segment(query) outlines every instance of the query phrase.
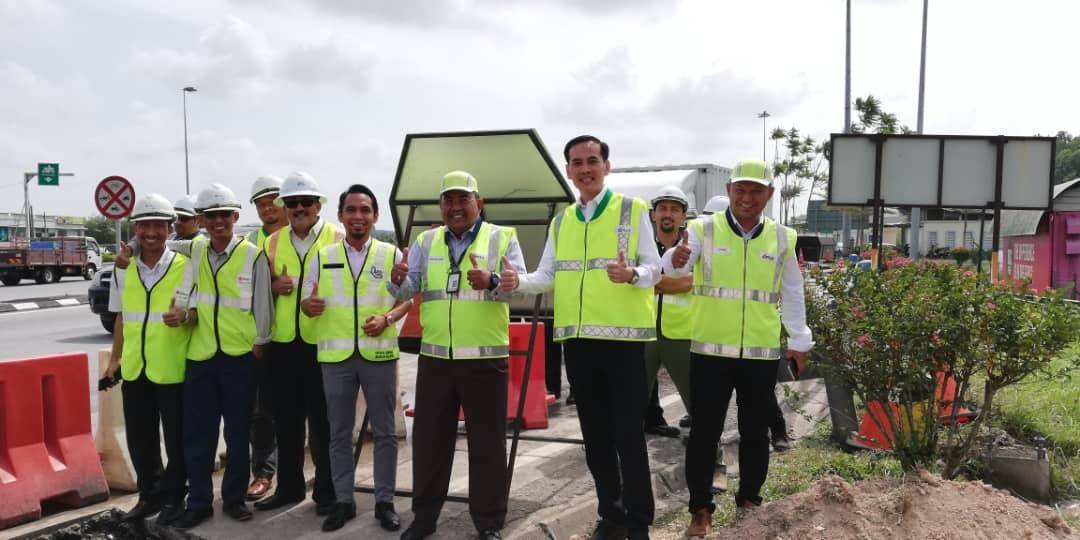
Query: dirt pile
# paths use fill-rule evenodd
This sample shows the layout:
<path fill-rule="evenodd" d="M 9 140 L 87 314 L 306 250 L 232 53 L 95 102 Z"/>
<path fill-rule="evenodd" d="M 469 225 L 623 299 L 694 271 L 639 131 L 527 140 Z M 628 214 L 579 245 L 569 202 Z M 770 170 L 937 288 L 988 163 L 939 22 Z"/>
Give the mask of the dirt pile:
<path fill-rule="evenodd" d="M 718 538 L 866 540 L 893 539 L 915 540 L 976 539 L 1053 539 L 1080 538 L 1052 508 L 1022 501 L 1006 492 L 980 483 L 947 481 L 924 471 L 917 478 L 899 479 L 876 479 L 850 484 L 840 477 L 830 476 L 821 479 L 809 490 L 763 506 L 743 514 L 732 527 L 715 531 L 709 538 Z M 655 538 L 666 538 L 664 533 Z"/>

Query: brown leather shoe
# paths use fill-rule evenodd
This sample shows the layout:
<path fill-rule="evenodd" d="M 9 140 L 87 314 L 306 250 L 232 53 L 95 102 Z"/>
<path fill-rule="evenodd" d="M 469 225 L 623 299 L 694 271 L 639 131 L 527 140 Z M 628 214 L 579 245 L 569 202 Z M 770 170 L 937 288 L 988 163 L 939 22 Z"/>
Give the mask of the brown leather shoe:
<path fill-rule="evenodd" d="M 711 533 L 711 527 L 712 513 L 706 507 L 695 512 L 692 517 L 689 525 L 685 532 L 685 537 L 690 538 L 703 538 Z"/>
<path fill-rule="evenodd" d="M 260 478 L 256 477 L 248 488 L 246 496 L 247 500 L 251 501 L 258 500 L 266 496 L 272 487 L 272 479 Z"/>

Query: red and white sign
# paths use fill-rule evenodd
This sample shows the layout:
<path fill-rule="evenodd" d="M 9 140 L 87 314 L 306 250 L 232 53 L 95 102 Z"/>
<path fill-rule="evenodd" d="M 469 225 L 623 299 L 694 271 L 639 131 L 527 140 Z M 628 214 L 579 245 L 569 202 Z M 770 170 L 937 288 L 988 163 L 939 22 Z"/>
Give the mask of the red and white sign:
<path fill-rule="evenodd" d="M 102 180 L 95 189 L 95 204 L 100 213 L 108 219 L 119 220 L 129 215 L 133 208 L 135 200 L 135 193 L 132 185 L 128 180 L 120 176 L 111 176 Z"/>

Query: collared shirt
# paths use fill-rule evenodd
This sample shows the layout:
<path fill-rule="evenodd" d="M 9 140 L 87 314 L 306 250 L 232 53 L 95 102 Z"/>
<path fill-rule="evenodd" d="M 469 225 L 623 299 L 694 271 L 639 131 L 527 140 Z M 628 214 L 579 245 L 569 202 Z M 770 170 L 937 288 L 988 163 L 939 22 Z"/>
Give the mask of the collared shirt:
<path fill-rule="evenodd" d="M 304 238 L 300 238 L 296 233 L 296 231 L 290 228 L 290 237 L 293 247 L 297 253 L 300 260 L 303 260 L 308 252 L 312 247 L 319 236 L 325 223 L 320 217 L 313 225 Z"/>
<path fill-rule="evenodd" d="M 654 242 L 654 234 L 651 221 L 647 212 L 642 212 L 638 226 L 638 247 L 637 251 L 639 266 L 635 267 L 639 279 L 633 285 L 640 288 L 653 288 L 661 279 L 661 262 L 659 253 Z M 550 234 L 545 243 L 543 254 L 535 271 L 528 274 L 520 275 L 518 291 L 527 294 L 539 294 L 552 290 L 554 286 L 554 268 L 555 258 L 553 240 Z M 606 187 L 590 201 L 578 200 L 576 204 L 587 222 L 592 220 L 599 204 L 610 188 Z M 629 204 L 630 200 L 624 200 L 624 204 Z"/>
<path fill-rule="evenodd" d="M 138 268 L 138 274 L 146 290 L 152 289 L 155 284 L 163 278 L 176 253 L 165 246 L 164 252 L 153 267 L 148 266 L 141 257 L 135 257 L 135 264 Z M 114 268 L 109 297 L 109 304 L 108 308 L 110 312 L 119 313 L 123 311 L 122 305 L 122 295 L 124 288 L 124 282 L 127 272 L 120 269 Z"/>
<path fill-rule="evenodd" d="M 795 253 L 789 249 L 783 261 L 780 289 L 780 304 L 781 320 L 789 336 L 788 348 L 795 351 L 804 352 L 809 351 L 814 345 L 812 333 L 806 323 L 805 312 L 804 282 Z M 672 260 L 673 248 L 664 254 L 662 261 L 664 272 L 676 277 L 689 275 L 701 254 L 701 241 L 692 228 L 688 228 L 688 244 L 691 254 L 688 263 L 683 268 L 674 268 Z M 743 236 L 744 241 L 748 241 L 757 235 L 762 229 L 763 220 L 759 217 L 759 223 L 749 231 L 745 231 L 734 217 L 729 208 L 726 212 L 727 224 Z"/>
<path fill-rule="evenodd" d="M 408 262 L 409 270 L 406 278 L 399 287 L 390 282 L 387 289 L 399 300 L 407 300 L 423 289 L 424 279 L 427 269 L 427 259 L 419 244 L 419 235 L 409 249 Z M 479 218 L 471 227 L 460 236 L 454 234 L 447 229 L 448 247 L 452 258 L 457 259 L 462 255 L 472 242 L 479 230 L 481 223 Z M 507 249 L 506 256 L 516 271 L 523 272 L 525 268 L 524 259 L 516 235 L 510 239 Z M 493 294 L 495 299 L 508 298 L 511 294 L 496 288 Z M 465 274 L 472 265 L 467 261 L 461 261 L 461 271 Z M 463 286 L 468 288 L 468 282 L 464 281 Z"/>
<path fill-rule="evenodd" d="M 270 270 L 265 253 L 261 251 L 255 257 L 252 280 L 252 310 L 256 324 L 256 332 L 255 345 L 264 345 L 270 341 L 270 331 L 274 316 L 274 304 L 271 286 Z M 238 243 L 245 239 L 234 235 L 224 251 L 219 252 L 214 249 L 212 242 L 208 241 L 206 253 L 211 269 L 215 272 L 226 262 Z M 191 283 L 197 283 L 199 265 L 200 261 L 193 261 L 187 266 L 187 271 L 195 274 L 189 278 Z M 188 301 L 188 309 L 194 309 L 198 303 L 196 294 L 191 294 Z"/>
<path fill-rule="evenodd" d="M 345 241 L 345 248 L 354 281 L 358 279 L 366 260 L 373 239 L 369 236 L 366 242 L 358 249 L 352 246 L 349 242 Z M 309 261 L 301 291 L 301 298 L 305 299 L 311 296 L 319 279 L 321 262 L 317 253 L 316 256 Z M 396 265 L 402 258 L 402 253 L 395 248 L 394 261 Z"/>

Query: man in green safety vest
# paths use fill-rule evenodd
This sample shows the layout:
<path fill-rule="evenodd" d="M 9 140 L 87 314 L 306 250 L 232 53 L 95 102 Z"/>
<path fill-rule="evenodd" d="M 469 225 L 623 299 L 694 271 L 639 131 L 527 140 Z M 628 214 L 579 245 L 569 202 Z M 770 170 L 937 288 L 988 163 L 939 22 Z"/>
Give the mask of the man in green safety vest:
<path fill-rule="evenodd" d="M 775 385 L 779 359 L 784 355 L 797 375 L 805 364 L 805 354 L 813 345 L 812 334 L 805 321 L 803 280 L 795 254 L 796 231 L 763 217 L 763 210 L 774 192 L 771 169 L 761 160 L 743 160 L 734 166 L 727 187 L 730 204 L 728 210 L 691 222 L 680 244 L 663 255 L 663 271 L 674 276 L 693 274 L 691 317 L 691 380 L 690 411 L 693 420 L 686 455 L 686 472 L 691 520 L 686 537 L 709 535 L 714 504 L 711 491 L 716 455 L 731 394 L 736 393 L 738 412 L 740 485 L 734 499 L 738 508 L 751 509 L 761 504 L 760 489 L 767 476 L 769 460 L 768 428 L 776 413 Z M 781 347 L 781 323 L 789 334 L 786 354 Z"/>
<path fill-rule="evenodd" d="M 525 267 L 514 228 L 497 226 L 481 219 L 482 204 L 476 179 L 466 171 L 453 171 L 444 176 L 438 201 L 444 225 L 421 233 L 401 261 L 393 267 L 391 292 L 404 301 L 420 291 L 422 337 L 416 385 L 416 412 L 413 428 L 413 522 L 400 538 L 404 540 L 419 540 L 435 532 L 437 520 L 447 493 L 455 447 L 459 406 L 464 411 L 468 442 L 469 476 L 469 511 L 481 540 L 499 540 L 505 520 L 507 498 L 505 440 L 509 343 L 509 295 L 498 291 L 500 270 Z"/>
<path fill-rule="evenodd" d="M 183 530 L 195 527 L 213 515 L 213 455 L 222 419 L 227 456 L 221 490 L 223 512 L 236 521 L 249 521 L 253 515 L 244 502 L 249 475 L 249 428 L 257 359 L 261 358 L 263 346 L 269 341 L 273 312 L 269 269 L 264 256 L 256 246 L 233 234 L 233 227 L 239 216 L 240 204 L 233 191 L 224 185 L 215 183 L 199 193 L 196 202 L 210 239 L 191 243 L 192 256 L 182 283 L 176 290 L 176 303 L 165 317 L 165 324 L 172 327 L 195 326 L 188 346 L 184 389 L 183 444 L 189 487 L 186 511 L 173 525 Z"/>
<path fill-rule="evenodd" d="M 111 378 L 119 371 L 124 383 L 121 387 L 127 444 L 139 491 L 139 499 L 134 508 L 124 516 L 129 519 L 145 518 L 160 511 L 157 523 L 164 526 L 172 524 L 182 515 L 186 489 L 181 424 L 185 360 L 191 329 L 187 327 L 171 328 L 165 325 L 163 316 L 170 310 L 174 293 L 181 283 L 189 259 L 170 250 L 165 243 L 174 214 L 173 206 L 162 195 L 150 194 L 136 201 L 131 217 L 141 250 L 131 270 L 119 269 L 115 272 L 109 297 L 109 309 L 117 314 L 112 351 L 105 376 Z M 167 462 L 163 469 L 161 457 L 161 431 L 164 435 Z"/>
<path fill-rule="evenodd" d="M 253 404 L 251 430 L 251 457 L 252 481 L 247 492 L 247 500 L 251 501 L 261 499 L 269 493 L 276 468 L 277 457 L 275 428 L 272 413 L 274 397 L 272 386 L 272 373 L 267 362 L 258 362 L 256 369 L 256 390 Z M 283 182 L 280 178 L 272 176 L 261 176 L 252 184 L 249 201 L 255 206 L 262 226 L 248 234 L 247 240 L 262 250 L 268 236 L 285 226 L 287 222 L 284 208 L 274 204 Z"/>
<path fill-rule="evenodd" d="M 603 184 L 611 168 L 608 145 L 589 134 L 571 139 L 564 148 L 567 173 L 580 193 L 578 201 L 553 219 L 540 263 L 534 273 L 518 276 L 510 268 L 501 278 L 503 288 L 537 295 L 554 288 L 554 340 L 563 344 L 568 379 L 577 404 L 587 461 L 596 485 L 599 520 L 591 538 L 647 538 L 654 511 L 649 465 L 642 428 L 648 392 L 644 361 L 644 344 L 656 340 L 656 311 L 653 289 L 661 277 L 659 259 L 646 201 L 613 192 Z"/>
<path fill-rule="evenodd" d="M 304 501 L 306 490 L 304 471 L 306 433 L 315 470 L 315 478 L 312 496 L 318 516 L 328 515 L 334 507 L 335 499 L 329 464 L 329 427 L 321 372 L 317 360 L 315 322 L 300 310 L 301 299 L 300 290 L 309 263 L 321 249 L 341 239 L 338 229 L 318 216 L 326 198 L 309 173 L 294 172 L 284 180 L 274 204 L 285 207 L 289 225 L 270 234 L 264 246 L 273 278 L 272 288 L 275 299 L 275 314 L 268 356 L 272 382 L 273 412 L 278 448 L 278 486 L 272 495 L 255 503 L 256 510 L 270 510 Z"/>
<path fill-rule="evenodd" d="M 349 187 L 339 198 L 338 218 L 345 230 L 345 240 L 323 247 L 310 262 L 303 285 L 301 308 L 309 317 L 317 318 L 318 358 L 321 367 L 330 431 L 330 465 L 337 503 L 321 527 L 326 531 L 337 530 L 355 516 L 353 438 L 358 390 L 363 390 L 367 416 L 374 433 L 375 518 L 385 530 L 394 531 L 400 529 L 400 521 L 393 504 L 397 464 L 397 443 L 395 435 L 395 415 L 398 348 L 396 322 L 406 315 L 412 304 L 411 300 L 397 301 L 388 289 L 393 266 L 403 258 L 394 245 L 376 240 L 371 234 L 379 216 L 377 198 L 367 186 L 357 184 Z"/>

